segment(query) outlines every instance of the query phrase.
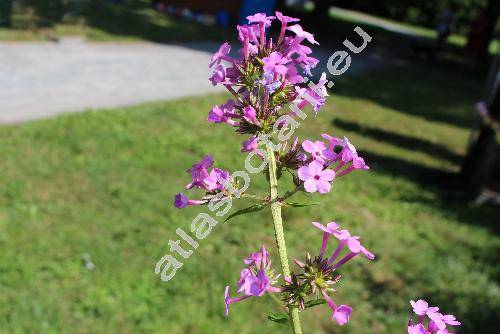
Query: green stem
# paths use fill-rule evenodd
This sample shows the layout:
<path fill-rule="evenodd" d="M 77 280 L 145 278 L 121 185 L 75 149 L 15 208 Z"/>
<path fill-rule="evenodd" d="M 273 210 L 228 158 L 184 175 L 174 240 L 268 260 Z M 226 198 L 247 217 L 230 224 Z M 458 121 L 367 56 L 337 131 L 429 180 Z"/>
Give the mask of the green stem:
<path fill-rule="evenodd" d="M 277 200 L 278 198 L 278 182 L 276 172 L 276 162 L 274 152 L 271 146 L 267 145 L 267 152 L 269 163 L 269 174 L 271 209 L 273 219 L 276 241 L 281 264 L 283 275 L 290 278 L 290 272 L 284 234 L 281 210 L 281 202 Z M 293 333 L 296 334 L 302 334 L 298 308 L 295 306 L 289 306 L 289 316 L 291 321 Z"/>

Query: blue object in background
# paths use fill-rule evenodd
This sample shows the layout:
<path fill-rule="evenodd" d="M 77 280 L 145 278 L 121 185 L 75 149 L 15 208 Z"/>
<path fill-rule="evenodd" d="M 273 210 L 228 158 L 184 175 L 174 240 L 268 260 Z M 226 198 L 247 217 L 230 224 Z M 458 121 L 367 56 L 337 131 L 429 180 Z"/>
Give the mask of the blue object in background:
<path fill-rule="evenodd" d="M 228 12 L 224 10 L 221 10 L 217 12 L 216 15 L 217 24 L 223 27 L 229 27 L 231 23 L 231 18 L 229 12 Z"/>
<path fill-rule="evenodd" d="M 240 15 L 239 24 L 247 24 L 246 16 L 252 15 L 256 13 L 263 12 L 269 15 L 273 15 L 275 7 L 275 0 L 244 0 L 242 6 Z"/>

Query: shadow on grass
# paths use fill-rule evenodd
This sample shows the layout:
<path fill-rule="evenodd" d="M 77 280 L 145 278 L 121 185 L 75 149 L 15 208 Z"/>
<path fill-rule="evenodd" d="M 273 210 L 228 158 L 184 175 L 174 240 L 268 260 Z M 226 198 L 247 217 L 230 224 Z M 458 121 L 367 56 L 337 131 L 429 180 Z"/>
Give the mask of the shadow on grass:
<path fill-rule="evenodd" d="M 466 68 L 459 70 L 449 65 L 416 62 L 408 66 L 395 67 L 388 70 L 378 70 L 359 77 L 344 76 L 339 80 L 339 84 L 335 86 L 334 94 L 365 99 L 390 108 L 399 112 L 423 118 L 430 121 L 449 124 L 468 129 L 471 125 L 474 117 L 474 104 L 481 95 L 482 80 L 485 74 L 473 72 Z"/>
<path fill-rule="evenodd" d="M 340 119 L 334 119 L 332 122 L 333 125 L 344 130 L 354 132 L 371 138 L 378 141 L 382 141 L 410 150 L 420 151 L 424 153 L 446 159 L 456 164 L 460 163 L 462 156 L 451 151 L 444 146 L 438 143 L 434 143 L 427 140 L 400 134 L 390 132 L 377 128 L 365 126 L 362 126 L 356 123 L 347 121 Z"/>
<path fill-rule="evenodd" d="M 414 162 L 374 153 L 370 152 L 360 151 L 360 154 L 369 164 L 372 170 L 393 177 L 402 177 L 418 184 L 428 190 L 440 195 L 437 197 L 420 196 L 414 192 L 410 195 L 402 195 L 402 200 L 406 202 L 416 202 L 424 204 L 456 217 L 457 221 L 466 224 L 480 226 L 486 228 L 496 234 L 500 234 L 500 227 L 498 224 L 500 217 L 500 211 L 498 206 L 490 205 L 483 205 L 465 204 L 461 198 L 455 195 L 460 187 L 458 178 L 458 174 L 422 165 Z"/>

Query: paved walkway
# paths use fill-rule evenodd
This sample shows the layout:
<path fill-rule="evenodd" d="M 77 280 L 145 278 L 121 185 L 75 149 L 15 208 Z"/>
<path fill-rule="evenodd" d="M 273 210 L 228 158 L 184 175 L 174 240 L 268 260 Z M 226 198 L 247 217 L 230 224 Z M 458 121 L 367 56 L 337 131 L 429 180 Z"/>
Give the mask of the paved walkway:
<path fill-rule="evenodd" d="M 208 66 L 210 55 L 218 48 L 218 44 L 208 43 L 187 44 L 182 46 L 141 43 L 114 44 L 106 43 L 86 43 L 78 39 L 67 39 L 57 43 L 0 43 L 0 123 L 13 123 L 48 117 L 64 112 L 76 112 L 92 108 L 104 108 L 130 105 L 148 101 L 172 99 L 194 95 L 216 93 L 223 88 L 214 88 L 208 80 L 210 73 Z M 356 56 L 349 71 L 351 74 L 382 66 L 382 60 L 371 57 Z M 329 54 L 325 53 L 320 56 L 323 68 Z"/>

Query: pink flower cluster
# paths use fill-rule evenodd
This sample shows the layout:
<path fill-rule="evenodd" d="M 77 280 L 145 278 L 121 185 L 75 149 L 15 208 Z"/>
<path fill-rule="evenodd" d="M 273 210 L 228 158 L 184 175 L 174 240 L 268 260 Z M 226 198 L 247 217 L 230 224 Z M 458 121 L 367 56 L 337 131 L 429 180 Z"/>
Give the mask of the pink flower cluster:
<path fill-rule="evenodd" d="M 273 286 L 280 275 L 274 276 L 274 272 L 271 268 L 271 260 L 269 259 L 269 255 L 264 245 L 262 245 L 261 251 L 253 253 L 243 261 L 247 267 L 241 271 L 239 279 L 237 283 L 238 288 L 237 292 L 243 295 L 234 298 L 230 298 L 230 286 L 226 286 L 224 298 L 225 302 L 225 315 L 229 315 L 229 306 L 234 303 L 236 303 L 251 297 L 262 297 L 266 292 L 271 293 L 281 292 L 279 288 Z"/>
<path fill-rule="evenodd" d="M 313 276 L 311 280 L 311 275 L 306 276 L 312 281 L 308 283 L 314 285 L 320 290 L 323 297 L 332 310 L 332 320 L 336 320 L 339 325 L 347 324 L 353 309 L 347 305 L 343 305 L 337 306 L 329 295 L 328 291 L 336 291 L 331 287 L 341 278 L 333 274 L 339 268 L 360 253 L 364 254 L 368 259 L 373 260 L 376 256 L 368 251 L 360 242 L 358 236 L 351 236 L 348 230 L 344 229 L 339 229 L 339 225 L 334 222 L 330 222 L 325 226 L 317 222 L 312 222 L 313 226 L 317 228 L 323 232 L 323 236 L 322 243 L 319 254 L 312 263 L 310 260 L 305 263 L 295 260 L 298 266 L 318 276 Z M 331 257 L 324 257 L 328 242 L 331 236 L 335 237 L 339 242 Z M 339 255 L 347 248 L 347 253 L 339 259 Z M 306 268 L 316 266 L 311 270 Z"/>
<path fill-rule="evenodd" d="M 328 193 L 331 189 L 331 184 L 335 179 L 343 176 L 354 170 L 368 170 L 369 168 L 365 163 L 364 159 L 359 156 L 354 146 L 350 143 L 345 136 L 342 140 L 323 133 L 322 137 L 328 140 L 328 146 L 322 140 L 314 142 L 307 140 L 302 143 L 302 149 L 311 156 L 310 161 L 307 165 L 303 166 L 298 169 L 298 176 L 300 180 L 304 182 L 304 188 L 307 192 L 314 193 L 312 192 Z"/>
<path fill-rule="evenodd" d="M 200 162 L 194 164 L 187 172 L 191 174 L 192 180 L 186 187 L 188 190 L 193 188 L 204 189 L 207 193 L 214 194 L 225 190 L 225 185 L 229 180 L 229 172 L 218 168 L 211 169 L 214 163 L 213 159 L 210 155 L 206 155 Z M 181 209 L 187 206 L 198 205 L 207 203 L 207 199 L 197 200 L 189 200 L 187 196 L 182 193 L 175 194 L 174 202 L 174 206 Z"/>
<path fill-rule="evenodd" d="M 340 230 L 339 225 L 335 222 L 330 222 L 325 226 L 317 222 L 312 222 L 313 226 L 317 228 L 323 232 L 323 236 L 321 248 L 318 256 L 323 257 L 330 238 L 332 236 L 338 240 L 339 242 L 335 250 L 330 258 L 328 258 L 328 264 L 333 265 L 333 269 L 337 269 L 359 254 L 362 253 L 367 259 L 371 260 L 375 259 L 375 255 L 366 249 L 360 242 L 360 236 L 351 236 L 348 230 L 344 229 Z M 348 250 L 348 253 L 334 264 L 334 263 L 345 248 Z"/>
<path fill-rule="evenodd" d="M 294 103 L 300 110 L 304 109 L 309 101 L 316 113 L 324 104 L 326 93 L 326 78 L 325 74 L 317 85 L 301 87 L 305 80 L 303 75 L 311 75 L 311 69 L 317 65 L 320 60 L 311 57 L 312 51 L 304 42 L 318 44 L 311 33 L 304 31 L 300 25 L 296 24 L 299 20 L 276 12 L 276 16 L 270 16 L 260 13 L 248 17 L 248 25 L 237 26 L 238 36 L 241 46 L 235 57 L 230 56 L 231 46 L 226 41 L 212 57 L 210 64 L 214 69 L 213 75 L 210 79 L 213 85 L 223 85 L 234 97 L 224 104 L 213 107 L 208 116 L 208 121 L 214 123 L 225 123 L 236 128 L 239 133 L 252 135 L 251 139 L 244 141 L 242 151 L 247 152 L 255 149 L 258 145 L 257 134 L 269 132 L 279 117 L 284 115 L 297 116 L 293 111 L 283 109 L 286 104 Z M 281 24 L 280 34 L 276 40 L 267 36 L 267 30 L 276 18 Z M 303 98 L 306 94 L 310 95 L 307 99 Z"/>
<path fill-rule="evenodd" d="M 450 326 L 460 326 L 461 324 L 452 314 L 444 315 L 439 312 L 439 308 L 430 306 L 425 300 L 419 300 L 415 302 L 411 299 L 410 303 L 413 309 L 413 311 L 418 317 L 418 322 L 415 325 L 411 317 L 408 323 L 408 334 L 451 334 L 446 327 Z M 428 319 L 428 324 L 425 326 L 426 319 Z"/>

